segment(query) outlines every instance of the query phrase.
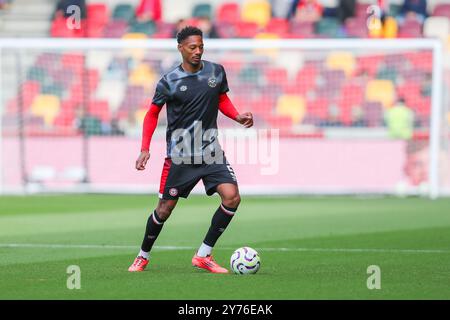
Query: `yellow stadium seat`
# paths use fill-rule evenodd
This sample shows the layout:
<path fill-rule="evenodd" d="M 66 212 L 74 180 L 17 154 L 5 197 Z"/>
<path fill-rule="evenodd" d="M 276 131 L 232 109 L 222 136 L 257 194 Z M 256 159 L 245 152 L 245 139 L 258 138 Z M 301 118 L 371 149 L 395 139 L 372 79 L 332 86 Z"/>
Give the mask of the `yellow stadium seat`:
<path fill-rule="evenodd" d="M 261 28 L 265 27 L 271 18 L 271 6 L 269 1 L 263 0 L 248 0 L 242 4 L 241 19 L 246 22 L 253 22 L 257 23 Z"/>
<path fill-rule="evenodd" d="M 350 52 L 332 52 L 327 56 L 326 63 L 328 69 L 337 70 L 343 70 L 347 76 L 351 75 L 353 72 L 355 68 L 355 59 L 352 53 Z"/>
<path fill-rule="evenodd" d="M 389 80 L 372 80 L 368 82 L 366 89 L 366 100 L 371 101 L 378 102 L 382 103 L 383 107 L 387 108 L 391 107 L 395 100 L 395 90 L 393 82 Z"/>
<path fill-rule="evenodd" d="M 129 82 L 133 85 L 141 85 L 145 87 L 147 87 L 151 86 L 156 79 L 156 75 L 155 74 L 148 64 L 140 64 L 137 68 L 132 71 L 129 77 Z"/>
<path fill-rule="evenodd" d="M 147 35 L 144 33 L 127 33 L 121 37 L 123 38 L 121 39 L 147 39 Z"/>
<path fill-rule="evenodd" d="M 58 97 L 59 96 L 42 94 L 35 97 L 32 103 L 31 108 L 31 113 L 34 115 L 39 116 L 43 118 L 46 125 L 51 125 L 59 112 L 60 108 L 60 101 Z"/>
<path fill-rule="evenodd" d="M 384 38 L 397 38 L 398 28 L 398 26 L 395 18 L 393 17 L 386 17 L 383 28 L 383 32 Z"/>
<path fill-rule="evenodd" d="M 274 33 L 270 33 L 262 32 L 257 34 L 256 34 L 254 38 L 257 39 L 265 39 L 272 40 L 281 38 L 276 34 Z"/>
<path fill-rule="evenodd" d="M 372 38 L 379 38 L 383 36 L 383 28 L 381 20 L 379 18 L 371 17 L 368 23 L 369 35 Z"/>
<path fill-rule="evenodd" d="M 296 95 L 283 95 L 278 98 L 276 107 L 276 111 L 277 115 L 290 116 L 294 124 L 300 123 L 303 119 L 305 114 L 306 108 L 305 100 L 302 96 Z"/>

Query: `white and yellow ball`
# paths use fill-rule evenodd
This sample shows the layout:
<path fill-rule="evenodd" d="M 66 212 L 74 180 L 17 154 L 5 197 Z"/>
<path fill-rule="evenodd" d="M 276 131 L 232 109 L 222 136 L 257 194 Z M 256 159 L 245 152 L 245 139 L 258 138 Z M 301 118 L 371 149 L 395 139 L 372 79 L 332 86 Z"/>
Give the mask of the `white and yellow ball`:
<path fill-rule="evenodd" d="M 239 274 L 252 274 L 256 273 L 259 269 L 261 264 L 261 260 L 259 255 L 257 251 L 249 247 L 241 247 L 234 251 L 231 257 L 230 261 L 231 269 L 234 273 Z"/>

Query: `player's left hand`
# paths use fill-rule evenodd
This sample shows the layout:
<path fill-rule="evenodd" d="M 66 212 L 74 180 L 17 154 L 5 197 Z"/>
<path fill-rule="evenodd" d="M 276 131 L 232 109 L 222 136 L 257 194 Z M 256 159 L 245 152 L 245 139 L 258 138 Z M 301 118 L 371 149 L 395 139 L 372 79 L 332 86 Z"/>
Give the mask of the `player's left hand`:
<path fill-rule="evenodd" d="M 247 112 L 240 114 L 236 117 L 236 121 L 244 126 L 244 127 L 249 128 L 253 126 L 253 117 L 251 112 Z"/>

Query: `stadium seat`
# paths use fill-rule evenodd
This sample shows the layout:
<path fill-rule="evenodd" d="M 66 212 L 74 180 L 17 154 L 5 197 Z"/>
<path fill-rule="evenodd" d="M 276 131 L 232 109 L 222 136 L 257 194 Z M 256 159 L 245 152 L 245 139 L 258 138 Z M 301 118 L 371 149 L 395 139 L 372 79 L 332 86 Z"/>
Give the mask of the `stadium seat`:
<path fill-rule="evenodd" d="M 58 113 L 60 108 L 60 100 L 57 96 L 40 94 L 41 95 L 37 95 L 33 101 L 31 108 L 31 114 L 33 115 L 42 117 L 44 120 L 46 125 L 51 125 Z"/>
<path fill-rule="evenodd" d="M 219 25 L 223 23 L 228 23 L 232 24 L 237 23 L 240 19 L 240 8 L 238 3 L 232 2 L 226 2 L 228 3 L 224 3 L 219 6 L 217 11 L 216 18 L 219 24 Z"/>
<path fill-rule="evenodd" d="M 147 35 L 145 36 L 150 36 L 154 34 L 156 31 L 156 26 L 154 22 L 152 21 L 141 22 L 135 21 L 130 24 L 129 31 L 131 33 L 141 33 Z"/>
<path fill-rule="evenodd" d="M 287 69 L 283 68 L 270 67 L 265 70 L 266 83 L 274 83 L 278 84 L 282 86 L 285 86 L 289 84 L 288 78 L 288 74 Z"/>
<path fill-rule="evenodd" d="M 342 70 L 345 72 L 346 76 L 350 76 L 353 72 L 355 68 L 355 60 L 353 54 L 350 52 L 345 52 L 341 51 L 343 52 L 332 52 L 327 56 L 326 61 L 326 65 L 328 69 L 335 70 Z"/>
<path fill-rule="evenodd" d="M 199 18 L 200 17 L 207 17 L 211 19 L 212 19 L 212 7 L 210 3 L 197 3 L 193 8 L 191 16 Z"/>
<path fill-rule="evenodd" d="M 75 105 L 74 101 L 70 100 L 64 100 L 62 101 L 61 102 L 61 107 L 60 111 L 55 118 L 53 123 L 55 126 L 62 127 L 72 127 L 74 123 L 76 114 L 75 113 Z"/>
<path fill-rule="evenodd" d="M 391 107 L 395 99 L 395 90 L 393 82 L 389 80 L 370 80 L 367 85 L 366 90 L 366 100 L 370 102 L 380 102 L 383 106 L 385 108 Z"/>
<path fill-rule="evenodd" d="M 404 24 L 399 27 L 398 37 L 401 38 L 418 38 L 422 37 L 422 24 L 416 20 L 414 19 L 409 19 L 404 22 Z"/>
<path fill-rule="evenodd" d="M 23 106 L 25 110 L 28 110 L 35 97 L 39 94 L 41 85 L 38 81 L 30 81 L 28 80 L 23 83 L 21 88 L 22 100 Z"/>
<path fill-rule="evenodd" d="M 397 72 L 395 68 L 389 67 L 385 67 L 378 70 L 376 76 L 377 79 L 388 80 L 389 80 L 395 83 L 397 80 Z"/>
<path fill-rule="evenodd" d="M 83 54 L 73 53 L 64 53 L 61 58 L 61 61 L 62 67 L 71 69 L 77 74 L 81 74 L 82 71 L 84 67 L 84 56 Z"/>
<path fill-rule="evenodd" d="M 109 16 L 108 17 L 107 5 L 100 3 L 91 3 L 87 5 L 87 37 L 102 37 L 105 25 L 107 24 Z"/>
<path fill-rule="evenodd" d="M 125 21 L 129 24 L 135 17 L 135 12 L 133 7 L 131 4 L 121 3 L 123 4 L 119 4 L 114 8 L 112 16 L 113 20 L 121 20 Z"/>
<path fill-rule="evenodd" d="M 277 34 L 280 37 L 286 37 L 289 32 L 289 27 L 290 29 L 289 23 L 286 19 L 280 18 L 272 18 L 266 26 L 265 28 L 265 32 Z"/>
<path fill-rule="evenodd" d="M 120 38 L 127 32 L 128 28 L 129 27 L 128 22 L 122 20 L 119 20 L 115 21 L 110 21 L 105 27 L 103 31 L 103 36 L 107 38 Z"/>
<path fill-rule="evenodd" d="M 322 35 L 324 36 L 333 38 L 338 36 L 338 33 L 340 26 L 339 22 L 337 18 L 327 17 L 321 19 L 315 23 L 315 31 L 317 35 Z"/>
<path fill-rule="evenodd" d="M 397 38 L 398 34 L 398 27 L 397 22 L 395 18 L 388 16 L 390 17 L 386 17 L 384 22 L 383 29 L 383 34 L 384 38 Z"/>
<path fill-rule="evenodd" d="M 310 22 L 301 22 L 293 20 L 289 22 L 290 26 L 290 35 L 294 38 L 314 38 L 315 36 L 315 27 L 314 23 Z"/>
<path fill-rule="evenodd" d="M 384 110 L 383 105 L 379 102 L 365 102 L 362 107 L 363 111 L 363 115 L 365 122 L 365 124 L 369 127 L 378 127 L 383 126 L 384 116 Z"/>
<path fill-rule="evenodd" d="M 251 38 L 255 37 L 258 33 L 259 31 L 259 27 L 257 23 L 253 22 L 248 22 L 240 21 L 236 23 L 236 36 L 240 38 Z"/>
<path fill-rule="evenodd" d="M 368 73 L 366 74 L 370 77 L 375 77 L 375 75 L 379 67 L 379 66 L 383 59 L 383 56 L 379 55 L 369 55 L 365 56 L 360 56 L 356 58 L 357 63 L 355 73 L 359 74 L 364 73 Z"/>
<path fill-rule="evenodd" d="M 316 67 L 312 65 L 308 66 L 306 66 L 300 70 L 298 72 L 296 76 L 295 86 L 299 92 L 300 93 L 305 94 L 316 86 L 316 81 L 318 73 L 318 71 Z"/>
<path fill-rule="evenodd" d="M 148 87 L 152 85 L 157 79 L 155 74 L 148 64 L 140 64 L 132 71 L 129 77 L 129 84 L 134 85 L 139 85 L 144 87 Z"/>
<path fill-rule="evenodd" d="M 90 102 L 89 100 L 88 112 L 90 115 L 95 117 L 108 124 L 111 120 L 111 115 L 109 106 L 107 101 L 105 100 L 91 100 Z"/>
<path fill-rule="evenodd" d="M 421 51 L 423 52 L 419 52 L 405 53 L 405 57 L 408 61 L 409 59 L 410 64 L 414 66 L 416 71 L 429 72 L 431 72 L 432 68 L 433 59 L 432 58 L 432 52 L 428 51 Z"/>
<path fill-rule="evenodd" d="M 276 114 L 283 116 L 288 116 L 292 118 L 292 123 L 296 124 L 301 122 L 305 114 L 305 102 L 303 97 L 296 95 L 281 95 L 277 101 L 276 110 Z"/>
<path fill-rule="evenodd" d="M 325 69 L 324 71 L 323 69 L 320 75 L 323 82 L 324 86 L 331 88 L 340 88 L 344 83 L 346 79 L 346 75 L 344 71 L 340 69 L 330 70 Z"/>
<path fill-rule="evenodd" d="M 438 4 L 434 7 L 433 14 L 431 15 L 438 17 L 445 17 L 449 19 L 450 19 L 450 3 L 440 3 L 442 4 Z"/>
<path fill-rule="evenodd" d="M 142 39 L 144 40 L 148 38 L 146 34 L 145 33 L 137 32 L 128 32 L 122 36 L 122 39 L 126 39 L 130 40 L 137 39 Z"/>
<path fill-rule="evenodd" d="M 345 20 L 345 27 L 346 33 L 348 37 L 357 38 L 364 38 L 368 37 L 368 29 L 366 23 L 366 17 L 361 18 L 359 17 L 351 17 Z"/>
<path fill-rule="evenodd" d="M 450 33 L 450 22 L 449 18 L 443 17 L 429 17 L 425 20 L 424 24 L 424 28 L 423 32 L 425 37 L 432 38 L 438 38 L 442 40 L 443 41 L 445 41 Z"/>
<path fill-rule="evenodd" d="M 41 93 L 44 94 L 49 95 L 53 95 L 57 96 L 61 99 L 63 96 L 65 90 L 63 84 L 59 83 L 50 83 L 48 84 L 44 84 L 41 88 Z"/>
<path fill-rule="evenodd" d="M 403 84 L 399 86 L 398 85 L 396 89 L 397 93 L 397 96 L 400 97 L 406 98 L 407 97 L 419 97 L 421 94 L 421 84 L 417 82 L 408 81 Z"/>
<path fill-rule="evenodd" d="M 361 106 L 365 98 L 364 95 L 364 91 L 362 86 L 358 84 L 354 84 L 348 83 L 349 84 L 344 84 L 341 91 L 341 103 L 344 104 L 351 106 Z"/>
<path fill-rule="evenodd" d="M 242 21 L 248 22 L 252 22 L 257 23 L 260 28 L 264 28 L 267 25 L 271 18 L 271 7 L 270 3 L 266 0 L 247 0 L 242 4 L 241 17 Z"/>
<path fill-rule="evenodd" d="M 307 99 L 306 104 L 306 114 L 311 118 L 318 121 L 319 122 L 325 121 L 328 119 L 329 115 L 329 103 L 328 99 L 322 97 L 318 97 L 315 99 Z"/>

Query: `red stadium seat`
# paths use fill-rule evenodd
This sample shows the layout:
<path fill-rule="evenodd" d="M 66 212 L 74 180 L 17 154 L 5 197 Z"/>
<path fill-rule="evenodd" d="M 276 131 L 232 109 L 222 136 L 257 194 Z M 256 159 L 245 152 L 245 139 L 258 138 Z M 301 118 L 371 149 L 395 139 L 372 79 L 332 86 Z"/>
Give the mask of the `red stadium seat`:
<path fill-rule="evenodd" d="M 268 33 L 273 33 L 283 38 L 289 33 L 290 26 L 289 28 L 289 23 L 286 19 L 280 18 L 272 18 L 266 26 L 264 31 Z"/>
<path fill-rule="evenodd" d="M 318 70 L 316 66 L 312 65 L 308 65 L 299 70 L 296 76 L 295 87 L 298 92 L 303 94 L 314 88 L 316 85 L 316 81 L 318 73 Z"/>
<path fill-rule="evenodd" d="M 307 114 L 321 120 L 327 120 L 329 115 L 329 103 L 328 99 L 321 97 L 319 97 L 314 100 L 307 100 Z"/>
<path fill-rule="evenodd" d="M 109 122 L 111 119 L 111 115 L 109 106 L 107 101 L 105 100 L 93 100 L 95 101 L 90 101 L 88 111 L 89 114 L 98 118 L 102 121 L 105 122 Z"/>
<path fill-rule="evenodd" d="M 291 21 L 290 24 L 290 35 L 294 38 L 315 38 L 314 23 L 310 22 L 305 22 Z"/>
<path fill-rule="evenodd" d="M 271 67 L 273 68 L 267 68 L 265 71 L 266 82 L 275 83 L 284 86 L 288 84 L 288 74 L 286 69 L 282 68 L 277 68 Z"/>
<path fill-rule="evenodd" d="M 439 16 L 446 17 L 450 19 L 450 4 L 446 3 L 447 4 L 437 4 L 434 8 L 432 16 Z"/>
<path fill-rule="evenodd" d="M 342 87 L 341 94 L 341 103 L 351 106 L 361 106 L 363 102 L 365 97 L 365 93 L 364 89 L 361 85 L 351 84 L 346 84 Z"/>
<path fill-rule="evenodd" d="M 239 21 L 236 25 L 236 33 L 237 37 L 242 38 L 252 38 L 256 36 L 257 35 L 259 31 L 259 27 L 257 23 L 253 22 L 248 22 Z"/>
<path fill-rule="evenodd" d="M 367 38 L 368 36 L 368 31 L 366 23 L 366 19 L 363 15 L 363 17 L 351 17 L 346 20 L 345 23 L 346 32 L 349 37 L 363 38 Z"/>
<path fill-rule="evenodd" d="M 378 70 L 380 62 L 383 60 L 383 56 L 379 55 L 373 55 L 371 56 L 364 56 L 358 57 L 356 58 L 357 62 L 356 71 L 355 69 L 355 74 L 366 73 L 372 78 L 375 77 L 376 74 Z"/>
<path fill-rule="evenodd" d="M 398 34 L 399 39 L 400 38 L 418 38 L 422 37 L 422 24 L 416 20 L 414 19 L 409 19 L 404 22 L 404 24 L 400 26 Z"/>
<path fill-rule="evenodd" d="M 412 97 L 417 98 L 415 97 L 420 97 L 421 93 L 421 87 L 420 83 L 408 81 L 402 85 L 397 87 L 397 96 L 400 97 L 406 98 L 407 97 Z"/>
<path fill-rule="evenodd" d="M 233 24 L 238 22 L 239 20 L 240 22 L 240 8 L 238 3 L 235 3 L 232 2 L 228 3 L 223 3 L 223 4 L 219 6 L 218 11 L 217 9 L 216 20 L 220 23 L 229 23 Z"/>

